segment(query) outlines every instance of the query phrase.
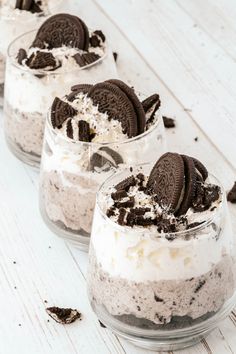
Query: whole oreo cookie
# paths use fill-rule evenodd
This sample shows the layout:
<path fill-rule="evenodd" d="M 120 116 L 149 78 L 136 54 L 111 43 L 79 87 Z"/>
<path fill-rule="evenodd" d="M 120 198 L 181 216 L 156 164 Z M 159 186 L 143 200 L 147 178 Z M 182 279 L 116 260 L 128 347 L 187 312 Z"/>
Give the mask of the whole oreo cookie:
<path fill-rule="evenodd" d="M 197 178 L 195 166 L 193 158 L 190 157 L 185 155 L 182 155 L 182 156 L 184 163 L 185 181 L 184 194 L 182 202 L 179 207 L 176 214 L 178 215 L 182 215 L 186 213 L 188 209 L 192 206 L 192 202 L 194 198 L 196 189 L 196 176 Z"/>
<path fill-rule="evenodd" d="M 102 82 L 104 83 L 99 83 L 91 87 L 88 93 L 88 97 L 90 97 L 95 105 L 98 105 L 98 110 L 103 113 L 107 113 L 110 120 L 111 119 L 115 119 L 121 122 L 121 125 L 124 133 L 130 138 L 138 135 L 138 130 L 137 117 L 132 103 L 125 93 L 116 85 L 109 82 Z"/>
<path fill-rule="evenodd" d="M 77 114 L 77 110 L 75 110 L 72 106 L 56 97 L 53 102 L 51 109 L 51 120 L 53 128 L 61 128 L 63 123 L 65 122 L 67 118 L 72 117 Z"/>
<path fill-rule="evenodd" d="M 57 48 L 63 46 L 63 45 L 76 48 L 83 50 L 87 50 L 89 41 L 88 32 L 86 25 L 78 17 L 71 15 L 62 13 L 53 16 L 46 20 L 39 29 L 37 33 L 36 37 L 32 45 L 33 47 L 37 47 L 42 48 L 42 45 L 48 49 Z"/>
<path fill-rule="evenodd" d="M 166 153 L 160 157 L 154 166 L 150 174 L 147 185 L 148 190 L 152 193 L 157 195 L 157 199 L 158 203 L 164 207 L 167 207 L 170 211 L 175 212 L 179 206 L 184 187 L 184 164 L 182 156 L 176 153 Z"/>
<path fill-rule="evenodd" d="M 117 79 L 114 79 L 106 81 L 115 85 L 119 88 L 127 95 L 129 99 L 132 103 L 137 116 L 138 132 L 138 134 L 142 134 L 143 133 L 145 128 L 146 120 L 144 109 L 142 104 L 139 100 L 133 89 L 127 85 L 122 81 Z"/>

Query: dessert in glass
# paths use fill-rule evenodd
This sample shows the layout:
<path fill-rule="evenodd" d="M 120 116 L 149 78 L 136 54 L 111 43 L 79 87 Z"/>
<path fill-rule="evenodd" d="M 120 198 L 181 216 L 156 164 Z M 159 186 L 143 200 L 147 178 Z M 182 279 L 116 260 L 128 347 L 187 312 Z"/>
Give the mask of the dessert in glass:
<path fill-rule="evenodd" d="M 47 112 L 55 97 L 63 95 L 73 84 L 84 82 L 93 83 L 117 75 L 115 63 L 104 35 L 101 30 L 89 31 L 85 23 L 77 17 L 67 14 L 57 14 L 47 19 L 38 30 L 26 33 L 13 41 L 8 50 L 5 84 L 4 111 L 4 124 L 6 140 L 13 154 L 23 161 L 36 167 L 40 162 L 44 128 Z"/>
<path fill-rule="evenodd" d="M 72 87 L 71 93 L 61 99 L 55 98 L 46 122 L 40 177 L 40 207 L 43 218 L 48 226 L 57 234 L 72 242 L 82 249 L 87 250 L 89 242 L 93 213 L 97 191 L 101 183 L 117 169 L 125 166 L 152 161 L 157 155 L 161 155 L 166 150 L 163 123 L 162 118 L 159 114 L 160 100 L 158 94 L 154 94 L 141 102 L 133 89 L 120 80 L 112 79 L 95 85 L 79 84 Z"/>
<path fill-rule="evenodd" d="M 4 86 L 5 66 L 5 62 L 7 54 L 7 50 L 8 46 L 14 38 L 30 30 L 37 28 L 43 21 L 48 16 L 60 10 L 62 1 L 60 0 L 44 0 L 40 1 L 34 0 L 0 0 L 0 29 L 1 27 L 0 36 L 0 105 L 4 104 L 3 103 L 3 90 Z"/>
<path fill-rule="evenodd" d="M 154 166 L 147 164 L 135 167 L 132 173 L 127 169 L 116 173 L 105 181 L 98 191 L 90 242 L 88 275 L 87 280 L 90 303 L 100 321 L 115 332 L 141 347 L 158 350 L 175 350 L 189 346 L 199 341 L 218 325 L 219 321 L 227 316 L 235 304 L 235 240 L 231 227 L 224 190 L 216 178 L 209 174 L 204 165 L 198 159 L 175 153 L 167 153 L 160 157 Z"/>

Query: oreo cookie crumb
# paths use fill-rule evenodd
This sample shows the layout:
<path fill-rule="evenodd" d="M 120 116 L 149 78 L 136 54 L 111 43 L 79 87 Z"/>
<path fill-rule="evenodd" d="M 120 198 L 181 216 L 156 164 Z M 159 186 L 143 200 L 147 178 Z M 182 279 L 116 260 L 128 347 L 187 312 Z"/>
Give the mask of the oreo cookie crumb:
<path fill-rule="evenodd" d="M 154 94 L 150 96 L 149 97 L 142 101 L 142 105 L 145 113 L 146 115 L 151 112 L 150 116 L 146 121 L 146 125 L 153 122 L 155 115 L 156 111 L 160 108 L 161 103 L 160 98 L 158 94 Z"/>
<path fill-rule="evenodd" d="M 81 120 L 78 122 L 79 130 L 79 140 L 82 141 L 86 142 L 90 142 L 90 128 L 89 123 L 83 120 Z"/>
<path fill-rule="evenodd" d="M 104 328 L 108 328 L 99 320 L 98 320 L 101 327 Z"/>
<path fill-rule="evenodd" d="M 227 196 L 227 200 L 232 203 L 235 204 L 236 202 L 236 181 L 235 181 L 233 186 L 229 192 L 228 192 Z"/>
<path fill-rule="evenodd" d="M 100 57 L 99 55 L 93 52 L 88 52 L 90 53 L 80 54 L 78 53 L 73 56 L 73 57 L 77 63 L 80 67 L 83 67 L 87 65 L 91 64 L 99 59 Z"/>
<path fill-rule="evenodd" d="M 77 54 L 73 55 L 73 57 L 78 65 L 81 67 L 82 67 L 86 65 L 86 63 L 85 59 L 82 54 L 76 53 Z"/>
<path fill-rule="evenodd" d="M 106 213 L 107 216 L 110 217 L 115 215 L 115 209 L 116 208 L 112 207 L 108 209 Z"/>
<path fill-rule="evenodd" d="M 129 197 L 128 200 L 122 201 L 115 201 L 114 206 L 118 208 L 131 208 L 133 207 L 135 202 L 134 197 Z"/>
<path fill-rule="evenodd" d="M 205 280 L 200 280 L 199 283 L 195 289 L 194 292 L 195 293 L 199 292 L 202 287 L 203 287 L 206 282 Z"/>
<path fill-rule="evenodd" d="M 72 121 L 73 120 L 69 119 L 66 124 L 66 130 L 67 136 L 71 139 L 73 139 L 73 132 Z"/>
<path fill-rule="evenodd" d="M 174 128 L 176 126 L 175 121 L 173 118 L 168 118 L 170 117 L 163 116 L 163 119 L 164 127 L 168 129 L 169 128 Z"/>
<path fill-rule="evenodd" d="M 125 219 L 126 214 L 126 210 L 124 208 L 120 208 L 119 210 L 119 214 L 117 222 L 118 222 L 118 224 L 122 226 L 125 225 L 124 219 Z"/>
<path fill-rule="evenodd" d="M 106 38 L 104 34 L 101 30 L 95 30 L 94 33 L 95 34 L 101 38 L 102 42 L 105 42 Z"/>
<path fill-rule="evenodd" d="M 132 174 L 132 176 L 128 177 L 124 180 L 117 184 L 115 187 L 116 190 L 124 189 L 124 190 L 128 191 L 130 187 L 135 185 L 136 183 L 135 178 Z"/>
<path fill-rule="evenodd" d="M 90 44 L 92 47 L 96 47 L 100 46 L 100 41 L 97 35 L 93 35 L 91 36 L 89 42 L 90 40 Z"/>
<path fill-rule="evenodd" d="M 41 13 L 42 11 L 42 10 L 39 5 L 41 5 L 41 1 L 37 1 L 37 4 L 34 0 L 33 3 L 32 7 L 31 5 L 31 10 L 30 8 L 31 13 Z"/>
<path fill-rule="evenodd" d="M 48 68 L 48 70 L 54 70 L 59 67 L 58 66 L 55 58 L 52 53 L 48 52 L 36 51 L 36 53 L 32 53 L 30 57 L 26 60 L 26 64 L 29 68 L 37 70 L 38 69 L 43 69 Z"/>
<path fill-rule="evenodd" d="M 67 308 L 52 307 L 48 307 L 47 309 L 46 307 L 46 311 L 50 317 L 51 317 L 57 322 L 63 324 L 69 324 L 77 320 L 77 319 L 81 320 L 82 318 L 82 314 L 75 309 Z"/>
<path fill-rule="evenodd" d="M 146 212 L 150 212 L 151 210 L 151 208 L 149 207 L 135 207 L 137 208 L 133 208 L 129 211 L 132 213 L 138 216 L 139 214 L 139 216 L 143 216 Z"/>
<path fill-rule="evenodd" d="M 117 62 L 118 57 L 118 53 L 117 52 L 113 52 L 113 57 L 115 62 Z"/>
<path fill-rule="evenodd" d="M 20 48 L 17 55 L 17 60 L 18 64 L 22 65 L 23 60 L 27 58 L 27 53 L 25 49 L 21 48 Z"/>
<path fill-rule="evenodd" d="M 127 197 L 127 192 L 124 190 L 119 190 L 115 192 L 114 191 L 111 195 L 111 198 L 114 200 L 119 200 L 123 198 Z"/>
<path fill-rule="evenodd" d="M 216 185 L 209 185 L 205 186 L 202 184 L 198 183 L 196 187 L 195 196 L 192 205 L 194 211 L 199 212 L 205 211 L 211 207 L 211 204 L 218 200 L 220 195 L 220 187 Z"/>
<path fill-rule="evenodd" d="M 154 296 L 154 300 L 157 302 L 163 302 L 164 300 L 156 295 L 155 293 Z"/>
<path fill-rule="evenodd" d="M 53 102 L 51 110 L 51 119 L 52 125 L 54 129 L 56 128 L 60 129 L 67 118 L 72 117 L 77 114 L 77 110 L 75 110 L 72 106 L 56 97 Z"/>
<path fill-rule="evenodd" d="M 99 59 L 100 57 L 99 55 L 93 52 L 91 52 L 83 54 L 83 57 L 87 65 L 91 64 Z"/>

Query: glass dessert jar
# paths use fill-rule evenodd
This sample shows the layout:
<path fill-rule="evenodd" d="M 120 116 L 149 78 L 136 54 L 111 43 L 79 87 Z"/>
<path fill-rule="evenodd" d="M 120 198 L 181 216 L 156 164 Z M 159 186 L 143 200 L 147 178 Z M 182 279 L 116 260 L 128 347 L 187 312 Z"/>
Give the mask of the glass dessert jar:
<path fill-rule="evenodd" d="M 63 135 L 52 127 L 50 113 L 47 118 L 44 139 L 40 172 L 40 209 L 44 220 L 48 227 L 58 235 L 73 243 L 78 247 L 87 251 L 89 245 L 91 228 L 96 195 L 99 185 L 118 168 L 144 162 L 151 161 L 166 150 L 163 121 L 161 115 L 156 121 L 153 126 L 142 134 L 129 139 L 116 142 L 104 143 L 76 141 L 72 140 L 68 137 Z"/>
<path fill-rule="evenodd" d="M 107 179 L 98 190 L 91 235 L 87 282 L 89 299 L 92 307 L 101 322 L 117 334 L 125 338 L 136 345 L 147 349 L 158 350 L 176 350 L 195 344 L 217 326 L 220 320 L 224 319 L 230 312 L 235 304 L 235 239 L 231 229 L 225 194 L 221 186 L 221 201 L 209 209 L 194 215 L 189 210 L 185 217 L 196 220 L 187 229 L 174 232 L 157 232 L 157 226 L 147 227 L 151 213 L 145 202 L 145 198 L 140 194 L 140 207 L 136 215 L 138 220 L 146 208 L 148 217 L 141 217 L 139 226 L 135 225 L 131 227 L 124 224 L 124 220 L 128 220 L 130 214 L 121 216 L 123 212 L 120 208 L 118 221 L 114 221 L 110 215 L 116 215 L 117 210 L 111 208 L 114 198 L 114 186 L 123 181 L 131 175 L 130 171 L 126 169 L 115 174 Z M 147 164 L 133 169 L 133 175 L 140 173 L 148 174 L 151 170 L 151 165 Z M 220 186 L 216 178 L 210 175 L 209 179 L 210 183 Z M 125 191 L 118 190 L 117 195 L 119 199 Z M 132 194 L 137 195 L 143 192 L 134 189 Z M 127 207 L 128 198 L 124 196 L 124 203 Z M 129 202 L 133 198 L 129 196 Z M 127 192 L 127 182 L 125 187 Z M 137 208 L 134 203 L 133 208 Z"/>
<path fill-rule="evenodd" d="M 38 2 L 36 1 L 32 1 L 32 5 L 32 9 L 24 9 L 16 8 L 17 0 L 2 0 L 0 3 L 0 29 L 1 27 L 0 36 L 0 105 L 4 104 L 3 103 L 3 92 L 4 86 L 5 68 L 5 64 L 7 53 L 7 49 L 9 44 L 18 36 L 28 31 L 37 28 L 44 21 L 46 17 L 54 13 L 59 12 L 62 6 L 62 0 L 48 0 L 41 1 L 40 5 L 33 4 Z"/>
<path fill-rule="evenodd" d="M 51 52 L 42 52 L 48 54 L 53 54 L 60 63 L 57 68 L 52 71 L 41 69 L 34 69 L 18 63 L 20 48 L 29 48 L 35 37 L 37 31 L 32 31 L 22 35 L 13 41 L 9 47 L 7 60 L 5 84 L 4 109 L 4 127 L 6 140 L 10 149 L 15 156 L 27 164 L 38 167 L 41 157 L 44 129 L 47 112 L 55 96 L 62 96 L 73 85 L 83 82 L 92 83 L 112 77 L 117 77 L 117 73 L 115 63 L 111 52 L 107 44 L 104 45 L 104 54 L 90 64 L 80 66 L 74 58 L 76 49 L 72 48 L 68 48 L 69 54 L 66 47 L 56 48 L 52 48 Z"/>

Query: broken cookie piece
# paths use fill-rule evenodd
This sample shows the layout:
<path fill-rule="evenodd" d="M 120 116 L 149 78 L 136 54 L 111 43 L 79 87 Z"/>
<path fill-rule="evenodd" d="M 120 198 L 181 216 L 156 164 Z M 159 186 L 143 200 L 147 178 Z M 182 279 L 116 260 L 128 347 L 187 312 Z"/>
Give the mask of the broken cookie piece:
<path fill-rule="evenodd" d="M 63 324 L 69 324 L 74 322 L 78 319 L 81 320 L 82 318 L 82 314 L 75 309 L 67 308 L 52 307 L 48 307 L 47 309 L 46 307 L 46 311 L 50 317 L 51 317 L 57 322 Z"/>

